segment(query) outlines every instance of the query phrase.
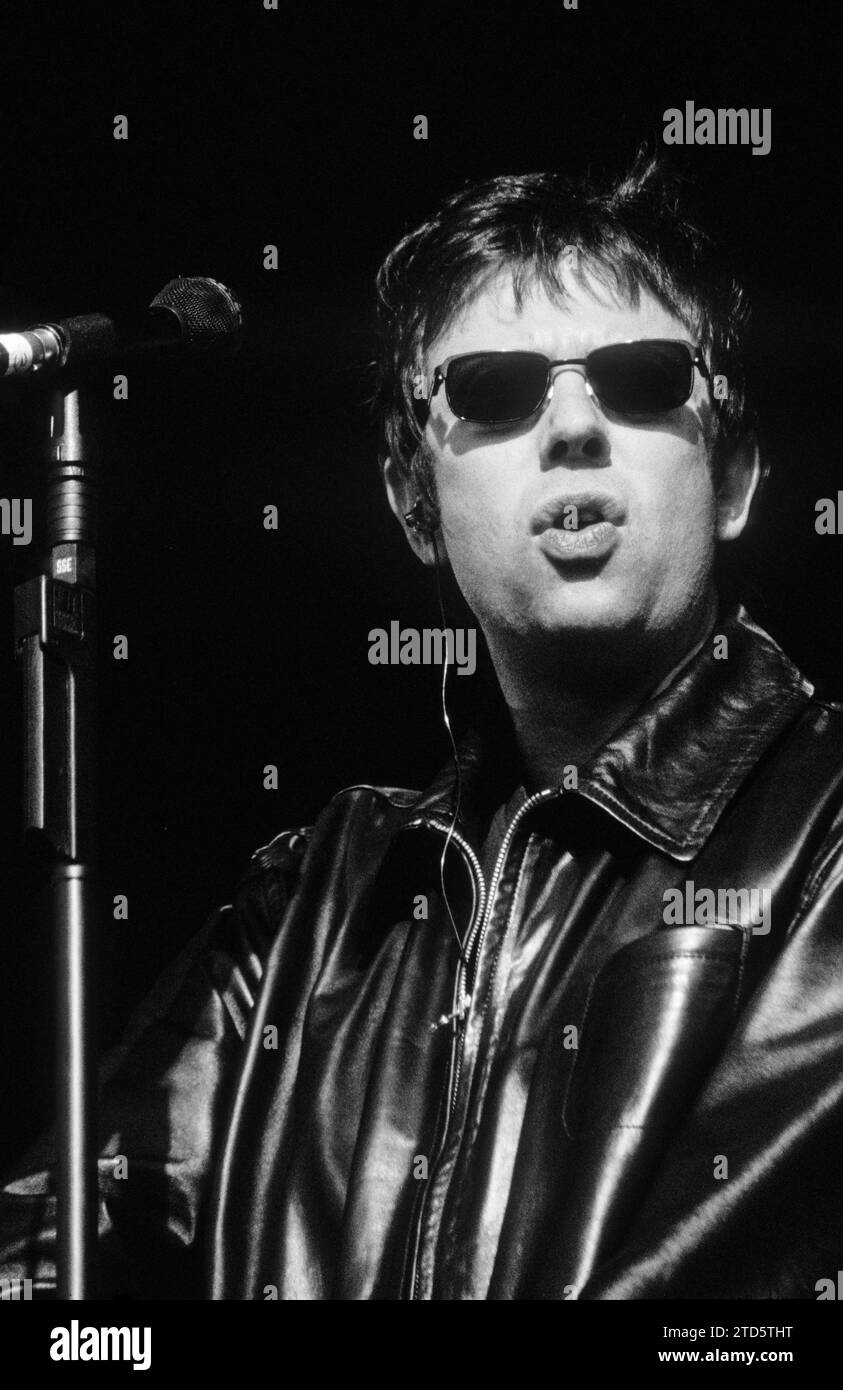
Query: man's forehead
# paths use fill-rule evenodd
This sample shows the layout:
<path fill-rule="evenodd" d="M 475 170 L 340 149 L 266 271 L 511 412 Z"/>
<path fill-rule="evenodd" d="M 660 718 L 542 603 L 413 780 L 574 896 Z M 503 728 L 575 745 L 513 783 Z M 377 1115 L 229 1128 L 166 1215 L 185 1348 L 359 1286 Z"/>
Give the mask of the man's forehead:
<path fill-rule="evenodd" d="M 547 287 L 535 276 L 525 282 L 519 296 L 511 269 L 500 269 L 483 280 L 431 344 L 426 355 L 431 366 L 462 352 L 518 346 L 533 346 L 556 353 L 563 350 L 572 355 L 603 343 L 642 336 L 688 337 L 688 327 L 645 287 L 640 287 L 635 304 L 582 267 L 575 272 L 564 264 L 558 272 L 560 291 Z"/>

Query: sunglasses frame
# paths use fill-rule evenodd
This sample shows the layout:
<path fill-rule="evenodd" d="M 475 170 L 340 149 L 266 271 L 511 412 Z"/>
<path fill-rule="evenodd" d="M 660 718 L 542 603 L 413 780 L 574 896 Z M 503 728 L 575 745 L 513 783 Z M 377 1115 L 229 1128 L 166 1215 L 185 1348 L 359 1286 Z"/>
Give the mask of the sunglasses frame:
<path fill-rule="evenodd" d="M 589 377 L 588 362 L 595 354 L 602 351 L 603 347 L 594 349 L 583 358 L 559 359 L 548 359 L 545 354 L 528 349 L 506 349 L 457 354 L 445 360 L 435 368 L 426 404 L 428 410 L 440 387 L 443 383 L 449 407 L 457 419 L 467 423 L 498 425 L 521 423 L 540 411 L 551 397 L 554 383 L 551 375 L 554 368 L 562 366 L 584 366 L 587 391 L 605 409 L 620 414 L 629 415 L 635 412 L 616 412 L 609 406 L 604 406 Z M 544 360 L 546 364 L 546 377 L 544 390 L 536 406 L 525 414 L 492 421 L 459 414 L 455 409 L 449 396 L 447 373 L 453 363 L 469 357 L 490 356 L 500 357 L 514 352 Z M 698 368 L 704 379 L 711 384 L 711 372 L 702 355 L 701 349 L 687 340 L 658 338 L 654 339 L 635 339 L 604 345 L 605 348 L 641 344 L 665 343 L 682 346 L 688 353 L 692 370 L 690 389 L 684 401 L 662 413 L 666 414 L 686 403 L 693 392 L 693 367 Z"/>

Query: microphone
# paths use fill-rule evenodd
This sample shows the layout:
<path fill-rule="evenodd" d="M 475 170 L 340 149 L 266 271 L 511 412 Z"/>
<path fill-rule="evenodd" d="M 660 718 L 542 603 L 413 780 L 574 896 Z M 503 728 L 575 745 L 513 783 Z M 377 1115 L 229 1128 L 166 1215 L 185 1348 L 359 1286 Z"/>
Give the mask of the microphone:
<path fill-rule="evenodd" d="M 39 325 L 18 333 L 0 334 L 0 378 L 31 376 L 50 368 L 83 369 L 124 353 L 177 346 L 190 350 L 205 350 L 220 346 L 238 347 L 243 321 L 242 307 L 234 294 L 221 283 L 206 277 L 182 277 L 169 281 L 142 314 L 115 318 L 102 314 L 82 315 Z"/>

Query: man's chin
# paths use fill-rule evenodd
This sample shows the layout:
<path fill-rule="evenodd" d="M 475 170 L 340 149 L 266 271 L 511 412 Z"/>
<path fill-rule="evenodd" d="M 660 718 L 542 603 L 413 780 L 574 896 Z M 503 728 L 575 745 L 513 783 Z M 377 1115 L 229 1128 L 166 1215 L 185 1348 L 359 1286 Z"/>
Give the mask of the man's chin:
<path fill-rule="evenodd" d="M 634 602 L 634 595 L 619 590 L 618 586 L 593 581 L 590 585 L 581 583 L 554 594 L 547 604 L 533 614 L 534 621 L 531 625 L 537 634 L 561 640 L 613 635 L 617 637 L 631 630 L 641 630 L 645 624 L 645 616 Z"/>

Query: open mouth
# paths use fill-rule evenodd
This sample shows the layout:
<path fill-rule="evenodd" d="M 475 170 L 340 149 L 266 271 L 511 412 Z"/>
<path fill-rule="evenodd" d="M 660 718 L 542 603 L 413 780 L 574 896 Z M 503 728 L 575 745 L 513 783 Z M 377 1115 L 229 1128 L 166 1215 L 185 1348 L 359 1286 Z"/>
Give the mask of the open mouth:
<path fill-rule="evenodd" d="M 579 496 L 568 494 L 549 498 L 534 514 L 532 526 L 535 535 L 549 529 L 571 532 L 583 531 L 606 522 L 614 526 L 622 525 L 625 520 L 625 510 L 621 502 L 609 494 L 596 491 L 582 492 Z"/>
<path fill-rule="evenodd" d="M 620 528 L 625 518 L 623 507 L 613 498 L 599 494 L 584 494 L 578 499 L 570 497 L 551 499 L 535 514 L 533 525 L 534 533 L 542 550 L 555 561 L 581 561 L 606 557 L 616 548 L 620 541 Z"/>
<path fill-rule="evenodd" d="M 605 509 L 596 503 L 591 502 L 580 505 L 572 502 L 564 505 L 549 523 L 552 529 L 570 532 L 583 531 L 591 527 L 598 525 L 607 519 Z"/>
<path fill-rule="evenodd" d="M 572 514 L 569 519 L 564 517 L 555 523 L 557 527 L 561 525 L 563 529 L 582 530 L 597 524 L 604 519 L 603 512 L 593 506 L 577 507 L 571 504 L 565 509 L 567 513 Z"/>

